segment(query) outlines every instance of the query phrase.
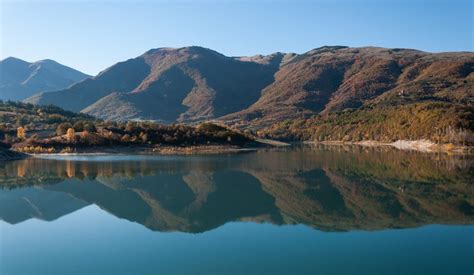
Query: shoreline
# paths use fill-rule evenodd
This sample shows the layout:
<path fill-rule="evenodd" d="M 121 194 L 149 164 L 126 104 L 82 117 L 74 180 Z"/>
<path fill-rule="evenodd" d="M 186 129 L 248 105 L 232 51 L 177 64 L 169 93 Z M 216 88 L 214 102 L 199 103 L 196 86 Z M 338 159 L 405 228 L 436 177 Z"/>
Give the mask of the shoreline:
<path fill-rule="evenodd" d="M 255 146 L 216 145 L 174 146 L 131 146 L 91 147 L 75 148 L 75 152 L 43 153 L 24 153 L 8 149 L 0 151 L 0 161 L 9 161 L 18 160 L 30 157 L 79 156 L 121 155 L 127 154 L 146 155 L 206 155 L 251 152 L 267 148 L 292 147 L 291 143 L 282 142 L 275 140 L 257 139 Z M 388 147 L 400 150 L 415 151 L 425 153 L 471 154 L 474 154 L 474 147 L 470 146 L 455 146 L 451 144 L 436 144 L 428 140 L 416 140 L 412 141 L 406 140 L 399 140 L 395 142 L 382 142 L 370 140 L 366 141 L 353 142 L 339 141 L 303 141 L 302 144 L 313 145 L 321 144 L 324 145 L 354 145 L 366 147 Z"/>
<path fill-rule="evenodd" d="M 199 145 L 195 146 L 159 146 L 155 147 L 147 146 L 127 146 L 99 147 L 76 148 L 74 152 L 44 153 L 23 153 L 12 150 L 8 150 L 8 154 L 13 156 L 9 158 L 0 158 L 0 161 L 5 161 L 16 160 L 31 157 L 35 157 L 39 158 L 44 157 L 67 156 L 91 156 L 114 155 L 125 155 L 129 154 L 142 155 L 203 155 L 217 154 L 236 153 L 250 152 L 270 147 L 265 145 L 250 147 L 244 147 L 232 145 Z M 20 157 L 13 157 L 14 156 L 22 156 Z"/>
<path fill-rule="evenodd" d="M 248 142 L 241 145 L 225 144 L 217 144 L 183 145 L 137 145 L 123 145 L 99 146 L 55 147 L 46 147 L 39 151 L 23 151 L 12 149 L 6 150 L 12 154 L 20 154 L 25 157 L 57 156 L 61 156 L 110 155 L 128 154 L 147 155 L 183 155 L 206 154 L 214 154 L 237 153 L 255 151 L 260 149 L 287 146 L 291 146 L 291 144 L 269 139 L 256 139 L 251 142 Z M 6 158 L 3 160 L 15 160 L 12 158 L 8 159 Z M 49 151 L 50 148 L 54 150 Z M 35 149 L 33 144 L 33 149 Z"/>
<path fill-rule="evenodd" d="M 470 146 L 458 146 L 450 144 L 437 144 L 429 140 L 398 140 L 394 142 L 382 142 L 371 140 L 365 141 L 348 141 L 350 142 L 342 141 L 304 141 L 303 144 L 313 144 L 336 145 L 355 145 L 367 147 L 389 147 L 401 150 L 416 151 L 426 153 L 434 153 L 438 152 L 445 153 L 470 154 L 474 153 L 474 147 Z"/>

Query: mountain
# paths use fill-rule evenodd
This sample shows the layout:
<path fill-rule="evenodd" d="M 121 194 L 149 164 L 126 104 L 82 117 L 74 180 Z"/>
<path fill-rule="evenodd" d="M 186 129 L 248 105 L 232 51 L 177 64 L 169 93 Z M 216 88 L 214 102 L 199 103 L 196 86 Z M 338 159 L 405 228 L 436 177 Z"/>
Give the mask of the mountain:
<path fill-rule="evenodd" d="M 181 121 L 186 122 L 215 118 L 245 109 L 258 100 L 260 96 L 260 91 L 274 81 L 273 76 L 286 55 L 276 54 L 264 60 L 261 58 L 256 61 L 244 61 L 239 58 L 227 57 L 212 50 L 199 47 L 187 47 L 177 49 L 171 48 L 162 48 L 151 50 L 140 56 L 117 64 L 107 69 L 94 78 L 83 81 L 64 90 L 39 94 L 27 99 L 27 102 L 38 104 L 54 104 L 72 111 L 81 111 L 101 118 L 117 120 L 134 119 L 148 119 L 169 122 Z"/>
<path fill-rule="evenodd" d="M 198 47 L 172 48 L 160 48 L 149 51 L 138 57 L 114 65 L 93 78 L 87 79 L 66 89 L 38 94 L 25 101 L 36 104 L 54 104 L 73 111 L 81 111 L 104 119 L 117 120 L 143 119 L 156 120 L 167 123 L 182 122 L 186 123 L 214 119 L 238 128 L 257 130 L 266 129 L 269 136 L 280 138 L 279 133 L 292 128 L 298 130 L 290 137 L 301 139 L 342 139 L 385 138 L 389 140 L 398 139 L 397 133 L 385 136 L 354 127 L 342 130 L 338 134 L 315 128 L 322 124 L 332 129 L 348 117 L 358 117 L 362 119 L 351 120 L 351 125 L 370 125 L 374 127 L 382 127 L 377 124 L 367 124 L 367 119 L 377 115 L 383 118 L 376 121 L 384 127 L 393 128 L 392 121 L 385 119 L 401 111 L 408 115 L 408 119 L 397 121 L 401 125 L 410 124 L 413 129 L 424 128 L 420 133 L 405 135 L 411 138 L 436 138 L 435 127 L 438 122 L 452 127 L 459 131 L 468 130 L 472 132 L 474 125 L 470 123 L 474 98 L 474 52 L 430 53 L 408 49 L 392 49 L 372 47 L 353 48 L 342 46 L 325 46 L 300 54 L 277 53 L 247 57 L 228 57 L 209 49 Z M 426 116 L 409 117 L 410 110 L 427 110 Z M 311 117 L 311 122 L 306 125 L 303 134 L 298 128 Z M 443 137 L 448 137 L 448 130 L 443 130 Z"/>
<path fill-rule="evenodd" d="M 52 60 L 43 60 L 31 63 L 25 61 L 14 57 L 10 57 L 0 61 L 0 100 L 22 100 L 36 93 L 43 91 L 49 91 L 63 89 L 68 87 L 72 84 L 83 80 L 89 77 L 89 76 L 78 71 L 58 63 Z"/>
<path fill-rule="evenodd" d="M 253 127 L 260 128 L 288 119 L 307 117 L 317 114 L 326 115 L 350 109 L 356 109 L 366 106 L 396 105 L 401 106 L 409 103 L 431 101 L 456 103 L 466 105 L 474 102 L 474 53 L 440 53 L 436 54 L 407 49 L 391 49 L 370 47 L 360 48 L 352 48 L 337 46 L 318 48 L 299 56 L 280 68 L 275 75 L 275 81 L 264 89 L 258 101 L 245 110 L 226 116 L 223 120 L 238 121 L 244 124 L 251 122 Z"/>

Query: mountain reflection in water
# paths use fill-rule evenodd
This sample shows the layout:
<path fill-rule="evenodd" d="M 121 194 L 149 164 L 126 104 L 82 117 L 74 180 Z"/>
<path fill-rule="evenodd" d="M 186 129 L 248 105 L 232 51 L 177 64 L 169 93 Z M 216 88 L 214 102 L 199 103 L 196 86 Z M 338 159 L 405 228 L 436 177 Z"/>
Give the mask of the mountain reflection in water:
<path fill-rule="evenodd" d="M 238 154 L 199 156 L 141 156 L 101 159 L 90 161 L 69 159 L 61 160 L 33 158 L 0 164 L 0 219 L 12 224 L 35 218 L 51 221 L 91 204 L 97 205 L 102 209 L 118 217 L 142 224 L 151 230 L 162 231 L 205 232 L 231 221 L 250 221 L 259 223 L 286 224 L 304 224 L 323 231 L 374 230 L 389 228 L 415 227 L 427 224 L 474 224 L 474 190 L 471 183 L 473 176 L 473 158 L 469 156 L 455 156 L 406 152 L 385 148 L 303 146 L 289 149 L 268 150 Z"/>

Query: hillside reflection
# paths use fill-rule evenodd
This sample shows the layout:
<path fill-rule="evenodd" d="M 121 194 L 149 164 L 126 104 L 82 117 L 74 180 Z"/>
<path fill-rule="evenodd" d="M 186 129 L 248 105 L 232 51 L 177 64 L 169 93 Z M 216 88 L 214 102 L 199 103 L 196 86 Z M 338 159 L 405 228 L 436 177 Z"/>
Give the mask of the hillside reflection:
<path fill-rule="evenodd" d="M 455 156 L 406 152 L 385 148 L 337 147 L 318 146 L 264 151 L 234 155 L 170 157 L 136 157 L 130 160 L 79 161 L 67 160 L 51 160 L 34 158 L 0 164 L 0 219 L 13 224 L 32 218 L 52 221 L 90 204 L 95 204 L 115 216 L 142 224 L 152 230 L 165 231 L 204 232 L 231 221 L 250 221 L 278 224 L 303 224 L 325 231 L 367 230 L 412 227 L 428 224 L 474 224 L 473 158 L 466 156 Z"/>

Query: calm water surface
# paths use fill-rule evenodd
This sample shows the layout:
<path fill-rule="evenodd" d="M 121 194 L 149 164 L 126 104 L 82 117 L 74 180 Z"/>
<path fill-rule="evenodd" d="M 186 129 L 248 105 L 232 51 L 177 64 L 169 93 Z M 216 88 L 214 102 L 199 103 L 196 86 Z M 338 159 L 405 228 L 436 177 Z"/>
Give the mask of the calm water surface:
<path fill-rule="evenodd" d="M 402 274 L 474 274 L 474 169 L 472 157 L 404 152 L 388 149 L 349 147 L 296 147 L 292 148 L 224 155 L 194 156 L 76 156 L 44 159 L 34 158 L 20 161 L 0 163 L 0 274 Z"/>

